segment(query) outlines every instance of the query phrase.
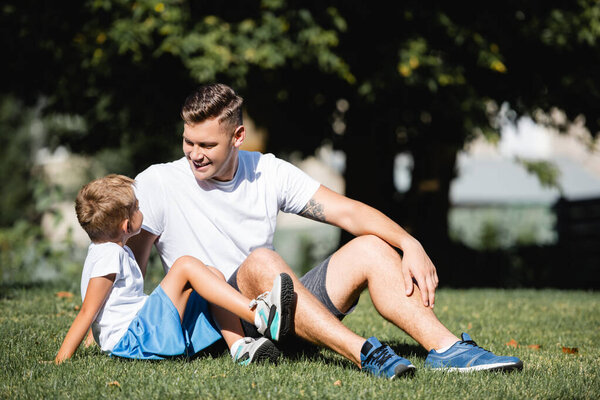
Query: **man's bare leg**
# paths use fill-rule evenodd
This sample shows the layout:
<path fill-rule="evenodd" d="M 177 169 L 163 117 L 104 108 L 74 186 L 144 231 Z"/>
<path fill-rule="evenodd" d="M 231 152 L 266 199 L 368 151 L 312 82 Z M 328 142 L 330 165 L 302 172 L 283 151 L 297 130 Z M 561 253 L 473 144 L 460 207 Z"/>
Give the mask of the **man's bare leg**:
<path fill-rule="evenodd" d="M 266 249 L 260 249 L 253 251 L 240 267 L 237 273 L 237 283 L 241 293 L 250 298 L 254 298 L 269 288 L 270 283 L 280 272 L 286 272 L 292 277 L 297 298 L 297 302 L 294 320 L 295 326 L 295 332 L 298 336 L 315 344 L 330 348 L 353 362 L 360 368 L 360 351 L 365 340 L 348 329 L 323 306 L 300 282 L 291 269 L 277 253 Z"/>
<path fill-rule="evenodd" d="M 396 250 L 378 237 L 369 235 L 356 238 L 351 241 L 334 253 L 330 260 L 327 272 L 326 285 L 327 291 L 333 303 L 340 311 L 345 312 L 353 305 L 364 289 L 368 288 L 374 305 L 377 310 L 384 318 L 393 323 L 413 338 L 427 350 L 438 349 L 451 345 L 460 340 L 445 327 L 437 318 L 432 309 L 424 306 L 417 287 L 410 297 L 406 297 L 401 266 L 402 260 Z"/>

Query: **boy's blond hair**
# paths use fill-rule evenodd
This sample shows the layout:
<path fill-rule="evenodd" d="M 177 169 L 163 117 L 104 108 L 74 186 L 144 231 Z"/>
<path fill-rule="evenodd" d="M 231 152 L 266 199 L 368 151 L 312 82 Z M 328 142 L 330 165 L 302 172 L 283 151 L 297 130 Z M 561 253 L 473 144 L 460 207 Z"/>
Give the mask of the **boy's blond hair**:
<path fill-rule="evenodd" d="M 120 224 L 126 219 L 130 219 L 137 206 L 137 200 L 133 189 L 134 179 L 121 175 L 112 174 L 105 177 L 94 180 L 82 187 L 77 196 L 75 204 L 76 215 L 80 224 L 93 242 L 104 242 L 119 239 Z"/>

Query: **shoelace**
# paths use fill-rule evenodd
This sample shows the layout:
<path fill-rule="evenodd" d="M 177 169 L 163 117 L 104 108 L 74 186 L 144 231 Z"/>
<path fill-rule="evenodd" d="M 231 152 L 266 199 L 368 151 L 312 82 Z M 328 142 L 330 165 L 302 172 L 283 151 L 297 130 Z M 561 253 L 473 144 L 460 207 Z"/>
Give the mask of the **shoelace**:
<path fill-rule="evenodd" d="M 391 358 L 394 355 L 388 351 L 387 347 L 383 346 L 381 346 L 381 347 L 373 351 L 373 352 L 366 361 L 367 361 L 366 364 L 373 364 L 378 366 L 379 367 L 383 366 L 387 360 Z"/>
<path fill-rule="evenodd" d="M 250 310 L 254 309 L 258 304 L 258 301 L 262 301 L 266 303 L 265 298 L 271 293 L 268 291 L 263 293 L 251 301 L 248 306 Z"/>
<path fill-rule="evenodd" d="M 463 344 L 471 346 L 482 350 L 488 353 L 490 353 L 491 352 L 477 345 L 475 341 L 471 340 L 466 340 L 468 341 L 461 341 L 461 344 Z"/>

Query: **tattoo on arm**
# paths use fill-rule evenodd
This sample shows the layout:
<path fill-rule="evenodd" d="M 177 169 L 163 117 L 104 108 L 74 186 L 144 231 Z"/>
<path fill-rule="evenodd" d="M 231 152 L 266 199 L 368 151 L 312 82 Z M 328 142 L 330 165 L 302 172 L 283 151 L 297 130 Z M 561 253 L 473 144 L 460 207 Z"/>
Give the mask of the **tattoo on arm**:
<path fill-rule="evenodd" d="M 316 221 L 322 222 L 326 222 L 326 218 L 323 205 L 317 202 L 312 198 L 306 205 L 298 214 L 302 216 Z"/>

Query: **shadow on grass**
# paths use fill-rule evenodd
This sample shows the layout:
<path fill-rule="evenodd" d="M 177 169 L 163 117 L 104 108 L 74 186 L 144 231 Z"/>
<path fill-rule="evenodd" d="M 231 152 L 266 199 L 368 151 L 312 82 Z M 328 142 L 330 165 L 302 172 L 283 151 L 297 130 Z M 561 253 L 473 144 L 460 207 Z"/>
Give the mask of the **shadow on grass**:
<path fill-rule="evenodd" d="M 346 368 L 357 368 L 348 360 L 344 359 L 321 347 L 309 343 L 298 338 L 291 338 L 281 343 L 276 343 L 282 354 L 283 359 L 294 362 L 308 361 Z M 225 357 L 230 358 L 229 350 L 224 340 L 219 340 L 215 343 L 191 357 L 182 356 L 166 357 L 165 360 L 174 360 L 188 361 L 201 360 L 207 358 L 215 359 Z M 383 343 L 388 345 L 399 355 L 406 358 L 426 358 L 427 352 L 421 347 L 414 344 L 408 344 L 398 341 L 387 341 Z M 117 357 L 110 357 L 118 362 L 127 363 L 131 362 L 136 363 L 141 362 L 150 364 L 163 362 L 164 360 L 139 360 Z M 104 356 L 98 347 L 94 347 L 82 350 L 81 356 L 87 357 Z"/>
<path fill-rule="evenodd" d="M 398 341 L 387 341 L 383 343 L 388 345 L 393 349 L 395 353 L 404 358 L 415 357 L 425 359 L 428 354 L 427 350 L 420 346 L 415 344 L 409 344 Z"/>
<path fill-rule="evenodd" d="M 69 291 L 74 292 L 79 290 L 79 281 L 75 281 L 67 279 L 57 279 L 53 280 L 23 281 L 4 282 L 0 282 L 0 300 L 13 298 L 17 296 L 19 292 L 34 290 L 63 291 Z"/>
<path fill-rule="evenodd" d="M 284 359 L 295 361 L 309 359 L 307 360 L 322 362 L 330 364 L 340 364 L 340 360 L 321 353 L 323 349 L 319 347 L 296 337 L 292 337 L 279 342 L 274 342 L 276 346 L 281 352 Z M 224 340 L 219 340 L 212 345 L 193 356 L 190 360 L 207 357 L 216 358 L 225 356 L 229 356 L 229 350 Z"/>
<path fill-rule="evenodd" d="M 39 281 L 37 282 L 20 282 L 0 283 L 0 300 L 5 299 L 10 299 L 15 297 L 15 293 L 20 291 L 53 287 L 57 284 L 53 283 Z"/>
<path fill-rule="evenodd" d="M 285 358 L 294 361 L 303 360 L 307 360 L 334 365 L 344 365 L 348 362 L 336 356 L 329 356 L 329 351 L 324 352 L 322 348 L 297 338 L 291 338 L 277 345 Z M 425 349 L 418 345 L 414 344 L 409 344 L 399 341 L 386 341 L 382 344 L 389 345 L 399 356 L 407 358 L 412 357 L 425 359 L 428 353 Z"/>

